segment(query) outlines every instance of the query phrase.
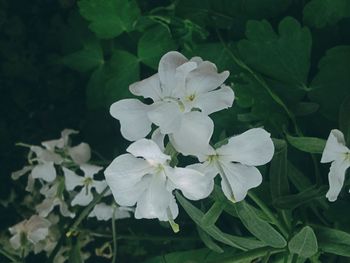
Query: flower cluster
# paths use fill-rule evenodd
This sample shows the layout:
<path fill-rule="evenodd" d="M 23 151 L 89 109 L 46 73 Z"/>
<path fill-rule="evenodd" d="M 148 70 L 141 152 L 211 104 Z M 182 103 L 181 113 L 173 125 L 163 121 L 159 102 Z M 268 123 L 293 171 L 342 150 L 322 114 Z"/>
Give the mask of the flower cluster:
<path fill-rule="evenodd" d="M 228 139 L 228 143 L 216 149 L 210 143 L 214 128 L 214 124 L 209 114 L 231 107 L 234 100 L 234 94 L 232 88 L 224 84 L 229 75 L 228 71 L 218 73 L 215 65 L 196 56 L 189 60 L 178 52 L 169 52 L 161 58 L 158 69 L 158 73 L 146 79 L 131 85 L 129 90 L 135 95 L 150 99 L 152 103 L 146 104 L 137 99 L 126 99 L 115 102 L 110 109 L 111 115 L 120 121 L 122 135 L 129 141 L 134 141 L 127 149 L 128 153 L 117 157 L 104 172 L 106 180 L 111 189 L 116 202 L 123 206 L 136 206 L 135 213 L 135 218 L 156 218 L 162 221 L 168 221 L 174 226 L 173 220 L 178 216 L 178 208 L 173 193 L 175 189 L 180 190 L 185 197 L 191 200 L 199 200 L 207 197 L 213 189 L 215 176 L 220 174 L 222 190 L 228 199 L 235 202 L 243 200 L 248 190 L 259 185 L 263 179 L 256 166 L 263 165 L 270 161 L 274 153 L 274 146 L 269 133 L 260 127 L 249 130 L 242 134 Z M 197 157 L 200 162 L 184 167 L 173 166 L 172 157 L 169 151 L 170 145 L 179 153 L 185 156 L 189 155 Z M 152 130 L 152 123 L 155 127 L 150 139 L 145 138 Z M 168 146 L 164 147 L 165 140 Z"/>
<path fill-rule="evenodd" d="M 54 248 L 61 234 L 57 224 L 63 217 L 74 218 L 76 206 L 87 206 L 93 200 L 94 192 L 98 194 L 104 194 L 107 198 L 111 193 L 103 177 L 99 180 L 95 179 L 103 167 L 97 166 L 90 163 L 91 153 L 90 146 L 86 143 L 81 143 L 75 146 L 71 145 L 70 136 L 79 132 L 70 129 L 66 129 L 61 132 L 61 138 L 42 142 L 40 146 L 28 145 L 22 143 L 18 144 L 29 148 L 28 159 L 28 164 L 20 170 L 11 174 L 14 181 L 27 174 L 27 183 L 26 190 L 31 194 L 25 197 L 24 203 L 27 207 L 30 213 L 35 213 L 28 219 L 26 219 L 9 228 L 11 235 L 10 244 L 15 251 L 26 254 L 31 251 L 38 253 L 43 251 L 49 254 Z M 109 206 L 104 201 L 95 206 L 89 215 L 90 218 L 94 217 L 98 220 L 106 220 L 130 217 L 131 209 L 118 207 L 113 201 Z M 55 262 L 64 262 L 67 258 L 67 248 L 62 247 L 55 258 Z M 92 239 L 87 235 L 82 235 L 82 242 L 88 243 Z M 55 211 L 57 206 L 59 214 Z"/>

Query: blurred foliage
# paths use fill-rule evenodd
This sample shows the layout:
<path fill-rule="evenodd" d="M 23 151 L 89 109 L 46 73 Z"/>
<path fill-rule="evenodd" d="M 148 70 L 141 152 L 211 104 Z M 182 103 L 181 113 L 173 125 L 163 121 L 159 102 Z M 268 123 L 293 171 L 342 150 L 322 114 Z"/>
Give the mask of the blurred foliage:
<path fill-rule="evenodd" d="M 160 57 L 169 50 L 178 50 L 190 57 L 199 56 L 215 63 L 221 71 L 228 69 L 231 73 L 228 83 L 232 83 L 236 96 L 233 108 L 222 113 L 213 115 L 216 126 L 215 138 L 236 134 L 251 127 L 264 126 L 276 138 L 285 139 L 285 135 L 304 137 L 317 137 L 326 139 L 331 128 L 341 128 L 349 140 L 349 101 L 345 98 L 350 95 L 350 2 L 346 0 L 166 0 L 76 0 L 0 0 L 0 177 L 0 200 L 9 200 L 11 191 L 21 189 L 19 183 L 10 181 L 10 173 L 22 167 L 25 159 L 24 151 L 15 147 L 16 141 L 36 144 L 46 139 L 55 138 L 62 129 L 67 127 L 81 130 L 81 135 L 96 151 L 110 160 L 124 151 L 127 142 L 121 138 L 118 123 L 109 116 L 108 107 L 116 100 L 132 96 L 127 88 L 130 84 L 155 72 Z M 318 221 L 310 211 L 315 209 L 325 217 L 329 226 L 337 225 L 338 231 L 350 231 L 348 222 L 350 197 L 346 195 L 340 197 L 341 201 L 330 205 L 325 213 L 319 211 L 321 201 L 307 207 L 304 199 L 319 200 L 325 193 L 318 188 L 327 182 L 328 167 L 320 166 L 320 178 L 315 179 L 312 157 L 303 154 L 289 142 L 292 146 L 284 149 L 273 169 L 285 169 L 288 165 L 288 179 L 293 185 L 289 188 L 275 189 L 274 203 L 291 208 L 288 213 L 294 213 L 292 225 L 296 226 L 301 222 Z M 134 232 L 153 236 L 159 234 L 170 238 L 120 240 L 118 252 L 119 262 L 140 262 L 153 256 L 160 256 L 146 262 L 193 262 L 216 259 L 209 250 L 204 248 L 186 214 L 182 213 L 179 224 L 183 226 L 184 240 L 172 238 L 169 229 L 161 228 L 153 221 L 125 221 L 118 227 L 126 231 L 132 227 Z M 315 250 L 315 234 L 323 251 L 340 255 L 349 256 L 344 247 L 347 241 L 337 239 L 331 229 L 303 229 L 294 233 L 291 251 L 299 251 L 305 255 Z M 1 230 L 5 230 L 22 216 L 16 213 L 14 202 L 7 208 L 3 201 L 0 210 Z M 222 213 L 222 230 L 238 229 L 240 222 Z M 319 262 L 350 262 L 343 259 L 332 261 L 334 256 L 326 257 Z M 264 195 L 263 186 L 256 190 L 266 201 L 271 200 L 269 194 Z M 273 179 L 281 170 L 271 170 L 266 182 Z M 307 247 L 298 247 L 305 235 L 308 239 Z M 225 248 L 225 256 L 237 251 Z M 310 188 L 316 182 L 316 189 L 310 193 Z M 327 238 L 334 241 L 332 247 L 327 242 Z M 167 253 L 202 248 L 194 251 Z"/>

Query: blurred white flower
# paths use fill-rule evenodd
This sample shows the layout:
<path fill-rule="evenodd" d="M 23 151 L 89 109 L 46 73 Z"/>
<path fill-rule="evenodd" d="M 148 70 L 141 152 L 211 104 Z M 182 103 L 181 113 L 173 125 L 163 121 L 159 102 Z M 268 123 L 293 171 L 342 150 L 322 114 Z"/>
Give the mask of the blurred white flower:
<path fill-rule="evenodd" d="M 45 239 L 48 234 L 49 229 L 51 222 L 37 215 L 32 215 L 29 220 L 26 219 L 19 223 L 9 228 L 10 233 L 13 235 L 10 240 L 11 244 L 14 249 L 18 249 L 25 245 L 23 242 L 29 242 L 35 245 L 40 241 Z"/>
<path fill-rule="evenodd" d="M 52 185 L 44 185 L 40 191 L 41 194 L 45 196 L 45 198 L 42 203 L 36 206 L 36 210 L 39 214 L 39 215 L 43 217 L 47 217 L 53 209 L 57 206 L 59 206 L 60 213 L 64 216 L 66 217 L 70 217 L 74 218 L 75 214 L 69 211 L 68 206 L 65 202 L 63 195 L 63 189 L 61 185 L 62 181 L 57 181 Z"/>
<path fill-rule="evenodd" d="M 199 160 L 205 163 L 190 165 L 189 167 L 200 171 L 204 173 L 209 177 L 213 178 L 219 173 L 221 177 L 221 185 L 223 192 L 228 199 L 234 202 L 238 202 L 244 199 L 249 189 L 256 187 L 262 183 L 262 176 L 258 169 L 255 166 L 266 164 L 272 159 L 274 152 L 274 146 L 269 133 L 261 128 L 255 128 L 247 131 L 242 134 L 232 137 L 229 139 L 227 144 L 222 146 L 217 149 L 210 147 L 204 152 L 198 156 Z"/>
<path fill-rule="evenodd" d="M 84 177 L 78 175 L 72 171 L 64 167 L 63 168 L 65 178 L 65 182 L 66 190 L 70 191 L 74 190 L 77 186 L 81 186 L 80 192 L 74 197 L 71 203 L 72 206 L 77 205 L 85 206 L 89 204 L 93 199 L 93 195 L 91 191 L 94 187 L 97 193 L 101 193 L 107 187 L 107 183 L 104 180 L 100 181 L 94 180 L 94 175 L 98 173 L 103 167 L 96 166 L 87 164 L 83 164 L 79 167 L 84 173 Z"/>
<path fill-rule="evenodd" d="M 164 55 L 161 59 L 159 64 L 158 73 L 146 79 L 131 85 L 129 90 L 135 95 L 153 99 L 153 105 L 146 105 L 136 99 L 127 99 L 115 102 L 110 109 L 110 114 L 121 122 L 121 133 L 127 140 L 134 141 L 143 138 L 151 131 L 151 123 L 158 125 L 162 133 L 171 135 L 176 149 L 186 155 L 191 154 L 191 147 L 193 144 L 197 148 L 209 143 L 208 136 L 213 129 L 213 121 L 207 116 L 210 114 L 232 106 L 234 98 L 234 94 L 231 88 L 222 84 L 229 77 L 229 72 L 225 71 L 219 74 L 215 65 L 208 61 L 204 61 L 198 57 L 193 58 L 189 60 L 178 52 L 172 51 Z M 182 136 L 186 133 L 186 139 Z"/>
<path fill-rule="evenodd" d="M 336 129 L 331 131 L 329 136 L 321 158 L 321 163 L 326 163 L 331 162 L 330 170 L 328 175 L 329 183 L 329 189 L 326 195 L 327 199 L 332 202 L 336 200 L 339 194 L 344 183 L 346 170 L 350 167 L 350 151 L 345 142 L 344 136 L 342 132 Z"/>
<path fill-rule="evenodd" d="M 132 206 L 136 204 L 135 218 L 157 218 L 162 221 L 168 221 L 172 222 L 178 216 L 178 207 L 172 192 L 175 188 L 181 190 L 185 197 L 192 200 L 198 200 L 207 197 L 211 192 L 213 188 L 213 180 L 205 176 L 201 173 L 193 169 L 173 167 L 169 166 L 170 156 L 164 154 L 159 147 L 154 141 L 146 139 L 140 139 L 129 146 L 127 150 L 130 154 L 125 154 L 118 157 L 109 165 L 105 171 L 106 180 L 110 188 L 117 203 L 122 206 Z"/>
<path fill-rule="evenodd" d="M 113 213 L 115 219 L 119 219 L 128 218 L 131 216 L 130 212 L 134 210 L 133 209 L 125 207 L 118 207 L 115 205 L 108 205 L 104 203 L 100 203 L 95 206 L 91 212 L 88 217 L 96 217 L 98 221 L 99 220 L 107 221 L 113 218 Z"/>

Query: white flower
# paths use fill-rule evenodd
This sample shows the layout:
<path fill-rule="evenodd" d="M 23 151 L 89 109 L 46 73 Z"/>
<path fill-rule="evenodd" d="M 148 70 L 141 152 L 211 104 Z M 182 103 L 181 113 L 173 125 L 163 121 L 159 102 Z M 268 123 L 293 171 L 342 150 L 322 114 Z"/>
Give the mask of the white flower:
<path fill-rule="evenodd" d="M 157 218 L 162 221 L 171 221 L 176 218 L 178 214 L 178 207 L 172 192 L 175 188 L 181 190 L 185 197 L 192 200 L 197 200 L 207 197 L 213 189 L 213 180 L 205 176 L 201 173 L 193 169 L 173 167 L 169 166 L 170 157 L 162 152 L 159 147 L 154 141 L 146 139 L 141 139 L 131 144 L 127 150 L 130 154 L 125 154 L 118 157 L 109 165 L 105 171 L 106 180 L 110 188 L 117 203 L 122 206 L 132 206 L 136 204 L 135 218 Z"/>
<path fill-rule="evenodd" d="M 326 163 L 331 162 L 330 170 L 328 175 L 329 183 L 329 189 L 326 195 L 329 201 L 336 201 L 339 194 L 344 183 L 346 170 L 350 167 L 350 150 L 346 147 L 345 142 L 344 136 L 342 132 L 336 129 L 331 131 L 321 158 L 321 163 Z"/>
<path fill-rule="evenodd" d="M 228 199 L 234 202 L 238 202 L 244 199 L 249 189 L 256 187 L 262 183 L 262 176 L 258 169 L 254 166 L 264 165 L 272 159 L 274 152 L 274 146 L 269 133 L 261 128 L 255 128 L 247 131 L 242 134 L 232 137 L 229 139 L 227 144 L 222 146 L 215 150 L 211 147 L 204 153 L 198 156 L 199 159 L 205 163 L 201 164 L 196 164 L 189 166 L 205 173 L 210 177 L 214 177 L 219 173 L 221 177 L 221 185 L 223 192 Z"/>
<path fill-rule="evenodd" d="M 43 217 L 47 217 L 53 209 L 57 206 L 59 206 L 60 213 L 64 216 L 66 217 L 70 217 L 74 218 L 75 214 L 70 212 L 67 205 L 64 200 L 63 194 L 61 189 L 62 189 L 61 185 L 61 181 L 56 181 L 52 186 L 46 185 L 45 184 L 39 192 L 45 196 L 45 198 L 42 203 L 36 206 L 36 210 L 42 218 Z"/>
<path fill-rule="evenodd" d="M 61 133 L 61 138 L 53 140 L 47 141 L 42 142 L 42 145 L 47 149 L 53 152 L 56 150 L 54 149 L 59 149 L 65 151 L 72 159 L 76 164 L 81 164 L 85 163 L 89 161 L 91 157 L 91 151 L 90 146 L 86 143 L 81 143 L 77 146 L 71 147 L 70 142 L 70 138 L 68 137 L 72 134 L 78 134 L 79 132 L 75 130 L 69 129 L 64 129 Z"/>
<path fill-rule="evenodd" d="M 73 199 L 71 203 L 72 206 L 77 205 L 85 206 L 89 204 L 93 199 L 93 195 L 91 191 L 93 187 L 97 193 L 101 193 L 107 186 L 106 181 L 98 181 L 94 180 L 94 175 L 98 173 L 103 167 L 96 166 L 87 164 L 84 164 L 79 167 L 84 173 L 84 177 L 79 176 L 72 171 L 64 167 L 63 168 L 64 173 L 65 177 L 65 181 L 66 191 L 70 191 L 74 190 L 77 186 L 82 186 L 80 191 Z"/>
<path fill-rule="evenodd" d="M 113 218 L 113 213 L 114 215 L 114 219 L 118 219 L 129 218 L 130 216 L 130 211 L 134 211 L 132 209 L 124 207 L 118 207 L 115 205 L 108 205 L 104 203 L 100 203 L 95 206 L 91 212 L 88 217 L 96 217 L 98 221 L 99 220 L 107 221 Z"/>
<path fill-rule="evenodd" d="M 35 245 L 40 241 L 46 238 L 48 234 L 48 229 L 51 225 L 50 221 L 47 220 L 37 215 L 32 215 L 29 220 L 25 220 L 9 228 L 10 233 L 13 235 L 10 240 L 11 245 L 14 249 L 18 249 L 25 244 L 23 244 L 23 237 L 25 237 L 25 240 Z"/>
<path fill-rule="evenodd" d="M 151 124 L 153 123 L 160 127 L 162 134 L 170 134 L 175 142 L 176 149 L 186 155 L 191 153 L 191 146 L 199 147 L 209 142 L 210 137 L 208 135 L 213 131 L 213 122 L 208 116 L 209 114 L 232 106 L 234 98 L 234 93 L 230 87 L 222 85 L 229 75 L 229 71 L 225 71 L 219 74 L 215 65 L 211 62 L 205 61 L 197 57 L 193 58 L 189 61 L 182 54 L 173 51 L 166 54 L 162 57 L 159 64 L 158 73 L 146 79 L 136 83 L 130 86 L 130 91 L 135 95 L 153 99 L 153 105 L 146 105 L 136 99 L 127 99 L 119 101 L 113 104 L 110 109 L 110 114 L 121 122 L 121 132 L 124 137 L 130 141 L 134 141 L 144 137 L 151 131 Z M 182 134 L 186 134 L 186 139 L 183 138 Z M 204 129 L 204 127 L 209 127 L 209 129 Z"/>

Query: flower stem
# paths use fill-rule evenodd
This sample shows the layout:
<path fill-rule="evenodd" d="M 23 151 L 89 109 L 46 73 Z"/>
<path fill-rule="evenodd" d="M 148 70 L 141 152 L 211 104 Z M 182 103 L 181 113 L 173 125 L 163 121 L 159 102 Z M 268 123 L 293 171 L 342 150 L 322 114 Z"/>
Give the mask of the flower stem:
<path fill-rule="evenodd" d="M 71 223 L 64 232 L 61 236 L 55 247 L 51 253 L 48 259 L 48 262 L 52 262 L 59 251 L 59 250 L 63 244 L 66 238 L 72 236 L 77 229 L 77 228 L 84 218 L 88 216 L 88 215 L 96 204 L 101 200 L 104 195 L 109 189 L 108 185 L 100 194 L 96 195 L 90 204 L 82 210 L 82 211 L 76 219 L 76 220 Z"/>
<path fill-rule="evenodd" d="M 112 227 L 113 243 L 113 254 L 112 263 L 115 263 L 116 262 L 117 250 L 117 242 L 116 231 L 115 214 L 116 208 L 114 205 L 113 209 L 112 220 Z"/>
<path fill-rule="evenodd" d="M 275 216 L 272 212 L 265 204 L 265 203 L 260 200 L 255 194 L 250 191 L 249 193 L 248 191 L 248 196 L 256 203 L 265 214 L 281 232 L 286 239 L 289 235 L 287 230 Z"/>
<path fill-rule="evenodd" d="M 0 247 L 0 254 L 1 254 L 10 260 L 12 261 L 10 262 L 19 262 L 19 259 L 12 255 L 4 249 Z"/>

